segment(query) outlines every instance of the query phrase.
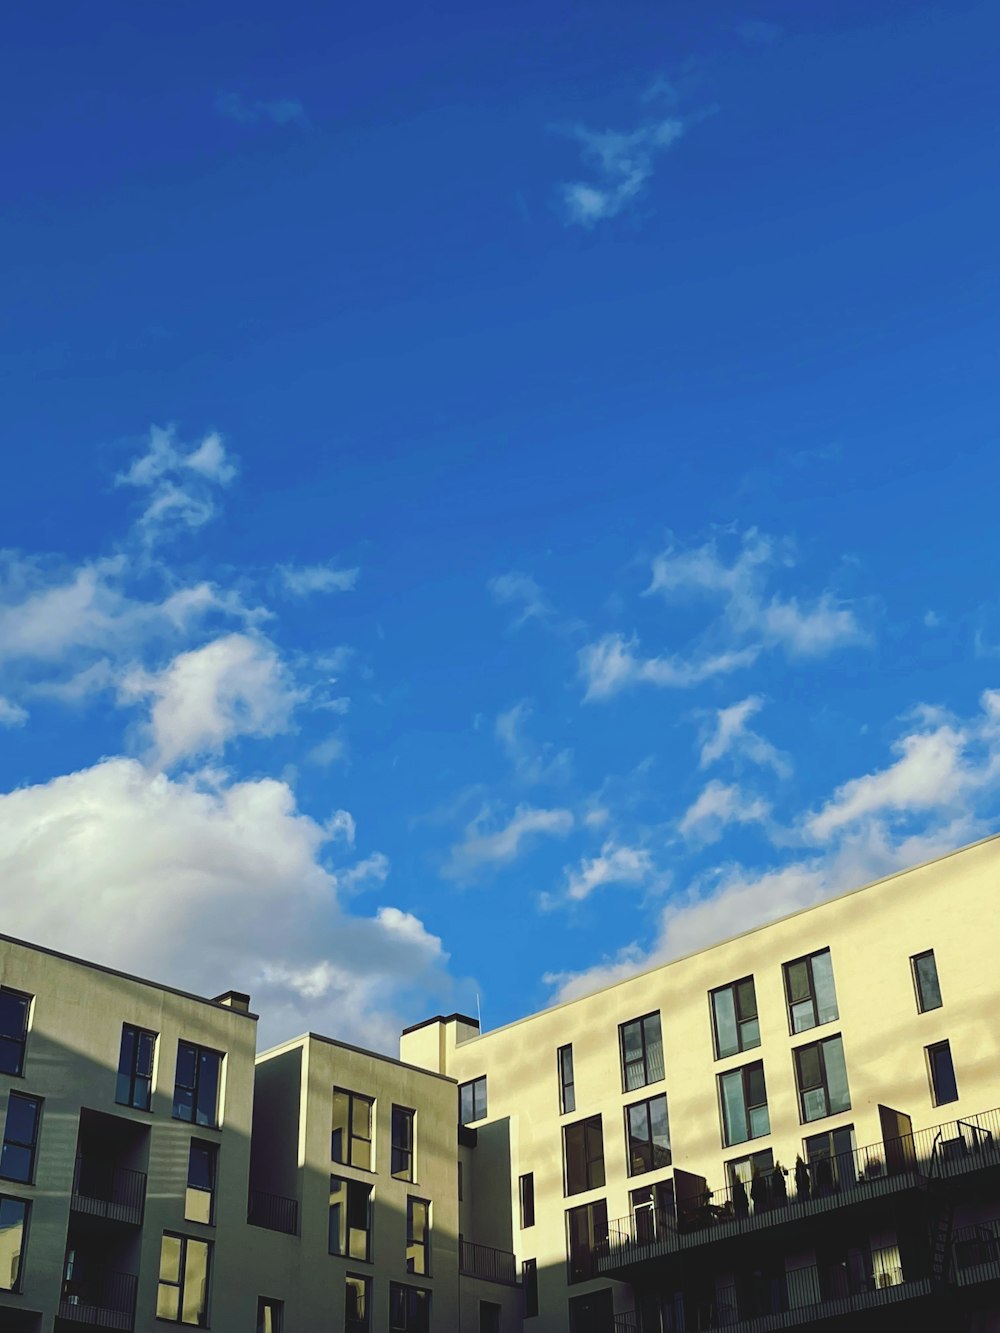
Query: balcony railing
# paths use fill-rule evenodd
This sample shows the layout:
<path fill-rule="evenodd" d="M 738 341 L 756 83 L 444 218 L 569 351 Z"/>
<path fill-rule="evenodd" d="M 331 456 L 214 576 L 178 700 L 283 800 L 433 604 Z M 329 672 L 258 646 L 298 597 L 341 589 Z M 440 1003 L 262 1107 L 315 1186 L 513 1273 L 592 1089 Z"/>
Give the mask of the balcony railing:
<path fill-rule="evenodd" d="M 259 1191 L 251 1191 L 249 1195 L 247 1220 L 250 1225 L 287 1234 L 296 1235 L 298 1228 L 298 1200 Z"/>
<path fill-rule="evenodd" d="M 143 1221 L 147 1180 L 146 1173 L 114 1165 L 98 1157 L 83 1154 L 76 1157 L 71 1205 L 75 1211 L 110 1220 L 141 1226 Z"/>
<path fill-rule="evenodd" d="M 138 1278 L 131 1274 L 105 1271 L 78 1278 L 66 1278 L 63 1284 L 58 1311 L 60 1318 L 106 1329 L 123 1330 L 128 1333 L 134 1328 Z"/>
<path fill-rule="evenodd" d="M 967 1286 L 979 1282 L 1000 1280 L 1000 1217 L 986 1222 L 955 1229 L 952 1236 L 952 1263 L 954 1279 L 959 1286 Z"/>
<path fill-rule="evenodd" d="M 462 1274 L 508 1285 L 517 1285 L 516 1258 L 513 1253 L 472 1242 L 460 1237 L 459 1269 Z"/>

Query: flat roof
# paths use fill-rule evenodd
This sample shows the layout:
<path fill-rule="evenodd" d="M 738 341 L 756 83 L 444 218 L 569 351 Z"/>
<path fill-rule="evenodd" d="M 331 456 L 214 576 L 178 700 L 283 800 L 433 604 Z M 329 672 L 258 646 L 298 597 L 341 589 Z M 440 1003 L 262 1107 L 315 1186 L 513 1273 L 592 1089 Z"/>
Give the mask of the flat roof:
<path fill-rule="evenodd" d="M 404 1028 L 401 1035 L 407 1035 L 434 1023 L 446 1023 L 454 1021 L 459 1021 L 479 1029 L 481 1024 L 478 1019 L 457 1012 L 449 1015 L 436 1015 Z"/>
<path fill-rule="evenodd" d="M 438 1079 L 457 1086 L 457 1080 L 451 1076 L 410 1063 L 388 1055 L 321 1034 L 309 1031 L 259 1053 L 256 1057 L 256 1063 L 303 1045 L 312 1039 L 319 1042 L 432 1078 Z"/>

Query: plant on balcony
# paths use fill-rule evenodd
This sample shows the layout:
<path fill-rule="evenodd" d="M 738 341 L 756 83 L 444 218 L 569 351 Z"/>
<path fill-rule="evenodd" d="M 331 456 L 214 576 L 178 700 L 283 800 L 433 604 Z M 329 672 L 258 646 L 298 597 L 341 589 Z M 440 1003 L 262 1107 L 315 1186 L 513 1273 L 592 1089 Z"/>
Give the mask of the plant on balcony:
<path fill-rule="evenodd" d="M 749 1201 L 744 1183 L 738 1176 L 733 1186 L 733 1205 L 734 1213 L 737 1218 L 744 1218 L 748 1216 L 749 1210 Z"/>
<path fill-rule="evenodd" d="M 775 1207 L 784 1207 L 787 1203 L 786 1169 L 780 1163 L 776 1161 L 771 1178 L 771 1190 Z"/>
<path fill-rule="evenodd" d="M 808 1167 L 800 1155 L 797 1155 L 794 1171 L 796 1197 L 802 1201 L 808 1200 L 811 1193 L 811 1179 Z"/>
<path fill-rule="evenodd" d="M 875 1179 L 879 1177 L 883 1174 L 883 1163 L 880 1158 L 874 1157 L 868 1160 L 865 1169 L 865 1177 L 868 1179 Z"/>
<path fill-rule="evenodd" d="M 755 1164 L 752 1168 L 750 1194 L 755 1213 L 764 1211 L 768 1208 L 769 1196 L 767 1179 L 758 1169 Z"/>

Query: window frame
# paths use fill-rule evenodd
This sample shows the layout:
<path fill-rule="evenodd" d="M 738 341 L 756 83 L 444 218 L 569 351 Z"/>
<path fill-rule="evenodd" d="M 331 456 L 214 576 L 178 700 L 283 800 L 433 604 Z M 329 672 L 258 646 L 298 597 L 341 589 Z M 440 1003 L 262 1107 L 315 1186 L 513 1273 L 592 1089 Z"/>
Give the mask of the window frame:
<path fill-rule="evenodd" d="M 524 1297 L 524 1319 L 537 1317 L 539 1312 L 538 1293 L 537 1259 L 533 1258 L 523 1259 L 521 1266 L 521 1284 Z"/>
<path fill-rule="evenodd" d="M 12 1294 L 20 1294 L 23 1287 L 25 1256 L 27 1251 L 32 1207 L 31 1201 L 6 1193 L 0 1192 L 0 1220 L 3 1215 L 3 1207 L 5 1203 L 20 1205 L 22 1211 L 21 1216 L 21 1238 L 17 1270 L 13 1275 L 11 1286 L 0 1286 L 0 1291 Z"/>
<path fill-rule="evenodd" d="M 709 999 L 715 1056 L 716 1060 L 725 1059 L 750 1050 L 758 1049 L 761 1045 L 759 1010 L 756 997 L 755 980 L 752 973 L 725 985 L 712 989 L 709 993 Z M 720 1038 L 719 1017 L 716 998 L 728 993 L 732 997 L 733 1021 L 736 1033 L 737 1044 L 734 1049 L 723 1051 Z M 740 988 L 749 985 L 754 1007 L 753 1013 L 741 1016 Z M 751 1023 L 756 1024 L 756 1040 L 744 1042 L 744 1029 Z"/>
<path fill-rule="evenodd" d="M 954 1059 L 950 1045 L 950 1039 L 945 1039 L 925 1047 L 925 1054 L 927 1063 L 929 1083 L 932 1105 L 936 1106 L 947 1105 L 960 1100 L 960 1095 L 958 1090 Z M 935 1056 L 941 1053 L 946 1053 L 950 1072 L 951 1086 L 954 1091 L 954 1096 L 939 1096 L 938 1080 L 935 1071 Z"/>
<path fill-rule="evenodd" d="M 195 1126 L 200 1129 L 220 1129 L 222 1124 L 223 1078 L 225 1052 L 180 1038 L 177 1044 L 177 1056 L 172 1107 L 172 1118 Z M 202 1086 L 202 1057 L 210 1057 L 217 1059 L 217 1067 L 213 1119 L 209 1121 L 197 1118 L 204 1112 L 199 1105 Z M 180 1065 L 182 1048 L 194 1052 L 194 1084 L 180 1083 Z M 183 1113 L 183 1103 L 178 1103 L 178 1089 L 192 1093 L 190 1117 Z"/>
<path fill-rule="evenodd" d="M 390 1173 L 393 1179 L 408 1183 L 414 1183 L 416 1176 L 415 1166 L 416 1158 L 416 1109 L 393 1103 L 391 1107 L 390 1134 Z M 407 1125 L 408 1144 L 397 1142 L 397 1117 L 400 1125 Z M 403 1162 L 403 1166 L 397 1166 L 397 1160 Z"/>
<path fill-rule="evenodd" d="M 827 1117 L 844 1113 L 852 1109 L 852 1104 L 842 1034 L 836 1033 L 792 1049 L 793 1067 L 801 1124 L 812 1124 Z M 844 1071 L 844 1084 L 847 1096 L 845 1105 L 832 1109 L 830 1101 L 830 1090 L 827 1066 L 826 1046 L 839 1042 Z M 817 1053 L 820 1071 L 820 1082 L 805 1088 L 802 1083 L 801 1062 L 803 1053 L 814 1049 Z M 826 1109 L 821 1115 L 811 1117 L 807 1115 L 805 1098 L 807 1093 L 816 1091 L 819 1087 L 823 1089 Z"/>
<path fill-rule="evenodd" d="M 276 1298 L 258 1296 L 257 1319 L 257 1333 L 283 1333 L 284 1321 L 284 1301 Z M 265 1315 L 269 1313 L 278 1317 L 272 1321 L 271 1331 L 267 1330 L 264 1320 Z"/>
<path fill-rule="evenodd" d="M 932 1012 L 943 1007 L 943 998 L 941 994 L 940 983 L 935 954 L 933 948 L 910 956 L 911 971 L 914 987 L 918 1013 Z M 929 1004 L 925 1002 L 924 985 L 920 975 L 919 964 L 929 958 L 933 968 L 933 982 L 937 992 L 937 1002 Z"/>
<path fill-rule="evenodd" d="M 374 1188 L 369 1182 L 330 1174 L 328 1222 L 328 1254 L 355 1262 L 373 1263 Z M 358 1227 L 351 1221 L 360 1196 L 364 1206 L 364 1227 Z M 364 1236 L 364 1254 L 359 1254 L 352 1252 L 352 1238 L 356 1233 Z M 338 1182 L 341 1187 L 337 1192 L 342 1198 L 334 1202 L 334 1182 Z M 334 1226 L 335 1208 L 337 1212 L 337 1230 L 336 1249 L 334 1242 Z"/>
<path fill-rule="evenodd" d="M 219 1144 L 192 1136 L 189 1145 L 189 1153 L 187 1182 L 185 1191 L 184 1220 L 195 1224 L 215 1227 L 215 1222 Z M 209 1183 L 208 1187 L 191 1183 L 192 1165 L 195 1152 L 203 1152 L 208 1162 L 208 1173 Z M 188 1195 L 193 1191 L 198 1194 L 208 1194 L 208 1222 L 188 1214 Z"/>
<path fill-rule="evenodd" d="M 38 1145 L 43 1111 L 44 1099 L 36 1095 L 24 1093 L 11 1089 L 8 1096 L 2 1143 L 0 1143 L 0 1180 L 30 1185 L 35 1184 Z M 32 1137 L 30 1141 L 14 1139 L 10 1137 L 11 1116 L 11 1104 L 18 1102 L 34 1104 L 34 1114 L 32 1120 Z M 28 1170 L 26 1175 L 20 1176 L 11 1174 L 3 1169 L 3 1157 L 9 1144 L 11 1148 L 28 1153 Z"/>
<path fill-rule="evenodd" d="M 332 1088 L 331 1105 L 331 1162 L 374 1173 L 376 1167 L 375 1158 L 376 1098 L 336 1085 Z M 338 1096 L 345 1097 L 347 1101 L 346 1134 L 346 1156 L 338 1156 L 336 1150 L 336 1136 L 344 1131 L 335 1125 L 336 1101 Z M 367 1106 L 367 1136 L 355 1133 L 355 1103 Z M 355 1143 L 367 1145 L 367 1163 L 355 1161 Z"/>
<path fill-rule="evenodd" d="M 837 998 L 836 983 L 833 971 L 831 948 L 828 946 L 790 960 L 782 965 L 789 1029 L 789 1033 L 792 1037 L 839 1020 L 839 1002 Z M 824 955 L 829 958 L 833 1013 L 821 1018 L 819 1009 L 814 964 L 814 960 Z M 798 1000 L 793 1000 L 791 986 L 791 969 L 800 964 L 806 965 L 808 981 L 808 996 Z M 812 1004 L 813 1022 L 797 1028 L 793 1008 L 804 1004 L 808 1001 Z"/>
<path fill-rule="evenodd" d="M 406 1272 L 415 1276 L 431 1277 L 431 1250 L 432 1204 L 431 1200 L 408 1194 L 406 1216 Z M 423 1239 L 417 1239 L 414 1223 L 414 1205 L 421 1205 L 424 1211 Z M 422 1255 L 423 1269 L 416 1266 L 418 1254 Z"/>
<path fill-rule="evenodd" d="M 34 996 L 11 987 L 0 985 L 0 995 L 13 996 L 16 1000 L 24 1002 L 22 1031 L 19 1036 L 14 1031 L 8 1032 L 0 1031 L 0 1053 L 8 1048 L 18 1050 L 18 1057 L 13 1068 L 6 1068 L 0 1061 L 0 1074 L 12 1077 L 24 1077 L 27 1041 L 30 1030 Z"/>
<path fill-rule="evenodd" d="M 614 1320 L 614 1299 L 613 1288 L 605 1287 L 592 1292 L 568 1298 L 568 1325 L 569 1333 L 598 1333 L 599 1329 L 612 1327 Z M 610 1316 L 610 1324 L 606 1320 L 606 1316 Z"/>
<path fill-rule="evenodd" d="M 724 1148 L 738 1147 L 745 1143 L 767 1137 L 771 1134 L 769 1106 L 763 1058 L 717 1074 L 717 1085 L 722 1143 Z M 743 1138 L 731 1138 L 727 1112 L 728 1104 L 725 1093 L 725 1084 L 738 1076 L 740 1080 L 743 1118 L 747 1136 Z M 750 1082 L 753 1074 L 759 1070 L 764 1100 L 750 1102 Z M 752 1113 L 762 1108 L 766 1114 L 767 1127 L 758 1133 L 753 1132 Z"/>
<path fill-rule="evenodd" d="M 601 1198 L 566 1210 L 565 1217 L 567 1256 L 567 1286 L 589 1280 L 596 1275 L 593 1270 L 593 1257 L 598 1246 L 607 1242 L 609 1234 L 606 1198 Z M 586 1215 L 587 1242 L 585 1251 L 574 1255 L 573 1234 L 573 1219 Z M 603 1220 L 600 1215 L 603 1209 Z"/>
<path fill-rule="evenodd" d="M 430 1289 L 396 1281 L 389 1281 L 389 1333 L 429 1333 L 432 1304 L 432 1293 Z M 395 1301 L 401 1297 L 406 1299 L 410 1293 L 415 1293 L 425 1298 L 424 1312 L 426 1317 L 420 1322 L 410 1323 L 410 1311 L 404 1306 L 402 1313 L 404 1323 L 394 1322 L 395 1314 Z"/>
<path fill-rule="evenodd" d="M 562 1126 L 564 1197 L 569 1198 L 581 1193 L 604 1187 L 606 1183 L 606 1170 L 604 1154 L 603 1115 L 599 1112 Z M 575 1160 L 575 1155 L 571 1158 L 569 1137 L 578 1130 L 582 1136 L 582 1158 L 586 1183 L 571 1189 L 570 1170 L 571 1160 Z M 599 1152 L 594 1152 L 595 1142 L 599 1147 Z"/>
<path fill-rule="evenodd" d="M 622 1091 L 627 1093 L 663 1080 L 665 1076 L 664 1072 L 661 1011 L 656 1009 L 619 1025 L 619 1043 L 622 1078 Z M 647 1034 L 647 1024 L 655 1019 L 660 1058 L 660 1072 L 654 1077 L 650 1077 L 650 1051 L 656 1047 Z M 639 1025 L 640 1056 L 628 1059 L 626 1053 L 626 1030 Z M 642 1077 L 640 1082 L 629 1082 L 629 1068 L 640 1068 Z"/>
<path fill-rule="evenodd" d="M 213 1244 L 211 1240 L 198 1236 L 191 1236 L 168 1229 L 162 1232 L 160 1258 L 157 1281 L 156 1319 L 188 1327 L 210 1327 L 211 1285 L 213 1262 Z M 189 1245 L 205 1246 L 205 1272 L 204 1303 L 199 1322 L 193 1323 L 183 1319 L 184 1299 L 187 1282 L 187 1258 Z M 162 1277 L 164 1242 L 168 1238 L 180 1241 L 180 1255 L 178 1263 L 178 1279 L 176 1282 Z M 174 1317 L 160 1313 L 160 1291 L 164 1286 L 178 1291 L 177 1303 L 178 1315 Z"/>
<path fill-rule="evenodd" d="M 627 1174 L 630 1178 L 653 1171 L 665 1169 L 672 1165 L 672 1154 L 670 1142 L 669 1114 L 666 1093 L 664 1092 L 623 1107 L 624 1114 Z M 635 1154 L 633 1149 L 632 1112 L 645 1111 L 648 1152 L 648 1165 L 635 1166 Z M 666 1121 L 666 1161 L 657 1162 L 654 1160 L 657 1149 L 653 1134 L 653 1118 L 652 1109 L 653 1103 L 663 1101 L 664 1117 Z M 660 1144 L 660 1151 L 664 1150 Z"/>
<path fill-rule="evenodd" d="M 122 1028 L 117 1075 L 115 1104 L 151 1113 L 155 1076 L 155 1064 L 159 1033 L 128 1023 L 123 1023 Z M 150 1038 L 149 1071 L 145 1075 L 138 1070 L 143 1038 Z M 127 1033 L 132 1034 L 133 1042 L 131 1068 L 123 1068 L 126 1053 L 125 1044 Z M 141 1079 L 147 1082 L 145 1103 L 138 1102 L 135 1096 L 137 1084 Z M 128 1099 L 122 1099 L 122 1079 L 128 1079 Z"/>
<path fill-rule="evenodd" d="M 484 1073 L 459 1085 L 458 1092 L 459 1118 L 459 1125 L 464 1126 L 474 1124 L 486 1118 L 488 1114 L 488 1100 L 487 1075 Z M 471 1116 L 466 1116 L 463 1107 L 464 1094 L 470 1089 L 471 1107 Z M 482 1094 L 482 1110 L 478 1111 L 480 1089 Z"/>
<path fill-rule="evenodd" d="M 520 1228 L 524 1230 L 535 1226 L 535 1205 L 533 1171 L 519 1175 Z"/>
<path fill-rule="evenodd" d="M 345 1273 L 345 1316 L 344 1323 L 345 1333 L 371 1333 L 372 1325 L 371 1315 L 372 1293 L 372 1280 L 370 1275 L 349 1272 Z M 363 1305 L 362 1320 L 350 1317 L 348 1310 L 347 1295 L 352 1283 L 357 1283 L 361 1288 Z"/>
<path fill-rule="evenodd" d="M 559 1106 L 561 1115 L 571 1114 L 576 1111 L 575 1090 L 575 1080 L 572 1042 L 557 1048 L 557 1071 L 559 1091 Z"/>

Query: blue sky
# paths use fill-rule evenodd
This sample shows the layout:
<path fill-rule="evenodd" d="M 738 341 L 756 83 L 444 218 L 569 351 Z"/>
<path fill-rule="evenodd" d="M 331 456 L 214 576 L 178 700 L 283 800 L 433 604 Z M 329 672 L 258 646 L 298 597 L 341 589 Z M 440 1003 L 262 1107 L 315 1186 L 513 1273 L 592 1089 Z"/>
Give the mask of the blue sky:
<path fill-rule="evenodd" d="M 459 1007 L 496 1024 L 994 831 L 1000 780 L 1000 621 L 996 578 L 997 386 L 1000 304 L 996 6 L 975 3 L 567 4 L 331 6 L 63 6 L 11 15 L 3 54 L 8 133 L 2 228 L 4 469 L 0 514 L 0 930 L 198 990 L 250 989 L 272 1040 L 308 1027 L 391 1048 L 398 1024 Z"/>

